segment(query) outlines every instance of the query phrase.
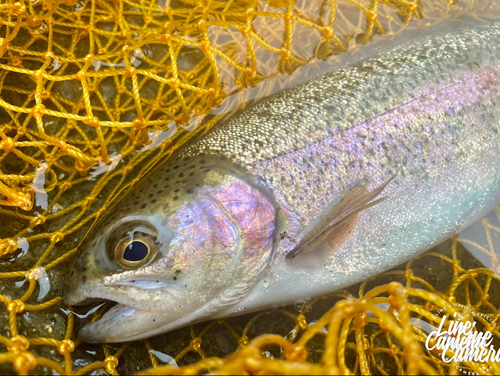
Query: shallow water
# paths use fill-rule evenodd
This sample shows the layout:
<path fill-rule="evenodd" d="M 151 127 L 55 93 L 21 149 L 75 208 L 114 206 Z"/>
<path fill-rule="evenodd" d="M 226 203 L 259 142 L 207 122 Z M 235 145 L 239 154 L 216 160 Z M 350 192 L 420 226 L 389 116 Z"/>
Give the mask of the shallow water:
<path fill-rule="evenodd" d="M 33 190 L 35 205 L 31 211 L 0 207 L 0 238 L 14 238 L 17 242 L 17 250 L 0 258 L 0 273 L 31 270 L 51 244 L 50 236 L 36 238 L 41 235 L 58 233 L 64 225 L 69 230 L 63 240 L 54 243 L 54 247 L 42 265 L 46 266 L 75 248 L 85 236 L 93 221 L 92 215 L 109 204 L 110 197 L 118 200 L 124 193 L 115 190 L 118 186 L 126 191 L 132 189 L 126 185 L 168 156 L 168 149 L 153 148 L 168 139 L 178 146 L 194 134 L 184 131 L 194 129 L 201 132 L 200 122 L 220 121 L 243 103 L 272 93 L 315 76 L 337 64 L 342 64 L 351 57 L 350 53 L 332 56 L 325 62 L 313 59 L 315 46 L 320 42 L 320 36 L 301 24 L 296 27 L 293 43 L 297 56 L 309 64 L 303 67 L 285 66 L 281 72 L 277 67 L 279 55 L 257 46 L 261 74 L 270 77 L 258 85 L 258 79 L 247 81 L 219 57 L 221 82 L 228 99 L 220 103 L 210 103 L 186 93 L 186 97 L 198 102 L 191 107 L 200 111 L 188 122 L 175 123 L 162 112 L 152 115 L 150 119 L 159 121 L 149 127 L 146 139 L 153 142 L 141 140 L 141 132 L 125 129 L 116 133 L 108 127 L 103 127 L 103 137 L 108 139 L 107 150 L 110 161 L 91 168 L 87 175 L 75 168 L 74 158 L 48 145 L 43 154 L 37 146 L 25 146 L 22 151 L 41 162 L 36 168 L 11 153 L 1 160 L 2 174 L 34 175 L 23 185 Z M 29 338 L 44 337 L 62 339 L 66 333 L 69 308 L 60 303 L 43 310 L 18 315 L 19 334 Z M 67 129 L 67 121 L 48 115 L 43 117 L 46 135 L 63 138 L 84 150 L 87 155 L 102 153 L 94 128 L 79 121 L 80 130 Z M 38 304 L 59 297 L 70 260 L 66 259 L 55 267 L 40 271 L 35 288 L 25 303 Z M 172 360 L 192 341 L 190 327 L 150 339 L 151 351 L 161 365 Z M 12 105 L 31 108 L 35 102 L 27 99 L 37 85 L 28 74 L 10 73 L 3 76 L 1 96 Z M 48 109 L 61 110 L 60 105 L 68 112 L 85 114 L 81 84 L 73 79 L 55 82 L 49 89 L 58 97 L 58 105 L 45 102 Z M 358 35 L 347 43 L 351 51 L 373 47 L 355 42 L 364 36 L 358 30 L 365 30 L 365 20 L 357 9 L 347 3 L 339 3 L 341 11 L 336 24 L 339 35 Z M 238 342 L 227 327 L 217 324 L 203 336 L 202 349 L 207 356 L 225 356 L 237 350 Z M 265 333 L 277 333 L 283 336 L 294 336 L 295 321 L 280 310 L 259 317 L 248 333 L 249 338 Z M 59 45 L 54 50 L 56 56 L 48 70 L 53 76 L 74 74 L 82 68 L 82 63 L 65 62 L 64 56 L 71 47 L 67 33 L 56 33 L 54 39 Z M 132 50 L 128 60 L 136 69 L 153 70 L 156 62 L 168 54 L 165 45 L 145 44 Z M 232 49 L 235 59 L 245 60 L 244 38 L 232 29 L 228 33 L 215 25 L 211 29 L 213 44 L 228 53 Z M 119 373 L 129 373 L 152 366 L 146 344 L 131 345 L 120 358 Z M 451 276 L 435 263 L 425 263 L 424 258 L 412 268 L 440 292 L 447 288 Z M 72 355 L 75 370 L 105 357 L 104 348 L 109 348 L 112 354 L 118 346 L 101 346 L 79 345 Z M 198 48 L 182 47 L 176 61 L 182 77 L 199 68 L 204 56 Z M 118 90 L 133 91 L 133 81 L 129 78 L 118 84 L 113 75 L 98 83 L 106 104 L 112 108 Z M 273 19 L 264 21 L 263 17 L 256 19 L 254 26 L 271 45 L 280 46 L 284 27 Z M 28 289 L 29 281 L 22 275 L 15 278 L 1 278 L 0 294 L 10 299 L 20 298 Z M 467 248 L 475 258 L 459 246 L 459 256 L 463 267 L 480 267 L 478 260 L 490 268 L 492 256 L 466 243 Z M 446 12 L 459 14 L 468 7 L 468 3 L 460 3 L 454 10 L 428 12 L 423 21 L 410 23 L 409 28 L 422 27 L 440 21 Z M 126 66 L 126 59 L 115 53 L 113 58 L 95 59 L 89 72 L 104 72 L 108 69 Z M 313 304 L 306 316 L 308 322 L 316 320 L 333 305 L 338 298 L 328 298 Z M 134 121 L 138 110 L 130 103 L 130 94 L 117 105 L 124 109 L 119 118 L 122 123 Z M 385 28 L 398 33 L 396 12 L 385 6 L 380 12 Z M 30 352 L 59 362 L 63 360 L 53 346 L 31 346 Z M 462 233 L 465 238 L 486 245 L 487 240 L 479 225 Z M 228 323 L 239 335 L 255 314 L 228 319 Z M 158 81 L 150 80 L 141 87 L 141 96 L 149 101 L 159 89 Z M 90 101 L 101 121 L 112 121 L 97 96 L 91 96 Z M 78 316 L 73 334 L 90 318 L 90 306 L 74 310 Z M 89 48 L 88 38 L 84 38 L 74 49 L 75 58 L 84 58 Z M 8 313 L 2 310 L 0 314 L 0 334 L 10 336 Z M 190 351 L 176 363 L 180 365 L 192 363 L 201 358 L 199 353 Z M 319 359 L 323 351 L 322 342 L 317 340 L 310 349 L 311 360 Z M 32 36 L 27 28 L 23 28 L 15 42 L 22 46 Z M 44 62 L 25 58 L 23 68 L 38 70 Z M 167 108 L 178 105 L 173 94 L 162 99 L 161 108 Z M 18 121 L 25 124 L 28 130 L 36 132 L 35 122 L 20 114 Z M 283 7 L 272 2 L 259 5 L 272 12 L 283 11 Z M 43 38 L 29 47 L 34 51 L 45 51 L 46 45 Z M 13 117 L 2 108 L 0 112 L 0 124 L 9 123 Z M 449 255 L 449 240 L 432 251 Z M 95 202 L 84 211 L 81 204 L 89 196 L 95 196 Z M 13 138 L 18 129 L 9 125 L 1 130 Z M 279 347 L 266 349 L 268 356 L 280 357 Z M 0 367 L 2 374 L 13 371 L 9 363 L 2 363 Z M 370 283 L 374 286 L 396 278 L 383 277 Z M 70 10 L 83 10 L 84 2 L 65 7 Z M 497 308 L 499 296 L 490 293 L 490 302 Z M 199 333 L 208 325 L 204 323 L 194 326 L 195 333 Z M 385 36 L 378 36 L 377 48 L 383 48 Z M 135 167 L 123 177 L 120 172 L 127 166 Z M 129 150 L 134 139 L 141 141 L 134 151 Z M 0 59 L 1 64 L 12 64 L 5 55 Z M 63 192 L 64 183 L 70 181 L 73 187 Z M 317 16 L 312 9 L 306 9 L 311 19 Z M 229 34 L 240 43 L 227 43 Z M 488 16 L 496 16 L 494 10 L 486 7 Z M 500 227 L 492 213 L 489 222 Z M 359 285 L 347 290 L 355 296 Z M 298 305 L 285 308 L 296 314 Z M 38 372 L 52 373 L 48 368 L 37 368 Z M 134 17 L 135 10 L 128 6 L 129 17 Z M 296 2 L 297 9 L 304 9 L 304 2 Z M 156 66 L 158 76 L 167 70 Z M 325 12 L 321 16 L 325 23 L 329 14 Z M 499 237 L 498 233 L 493 231 L 493 242 Z M 111 43 L 107 49 L 117 52 Z M 64 211 L 76 203 L 74 210 Z M 2 25 L 1 32 L 5 35 L 6 27 Z M 180 116 L 183 111 L 179 109 L 175 116 Z M 55 158 L 59 164 L 51 164 Z"/>

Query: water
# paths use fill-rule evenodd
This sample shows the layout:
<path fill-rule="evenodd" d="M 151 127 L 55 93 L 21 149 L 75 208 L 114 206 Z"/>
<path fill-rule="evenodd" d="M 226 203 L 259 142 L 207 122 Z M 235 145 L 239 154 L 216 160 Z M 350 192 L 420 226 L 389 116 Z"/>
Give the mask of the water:
<path fill-rule="evenodd" d="M 0 156 L 2 174 L 34 175 L 25 185 L 33 190 L 35 205 L 30 212 L 0 206 L 0 238 L 14 238 L 18 250 L 0 258 L 0 273 L 31 270 L 51 245 L 51 235 L 62 229 L 66 233 L 62 241 L 56 243 L 42 265 L 47 266 L 76 247 L 85 236 L 100 208 L 108 204 L 111 198 L 120 199 L 129 188 L 124 187 L 169 154 L 160 148 L 166 142 L 178 145 L 202 129 L 200 123 L 224 117 L 243 104 L 312 78 L 336 64 L 343 64 L 352 57 L 350 53 L 331 56 L 328 61 L 311 60 L 321 35 L 300 24 L 296 27 L 293 42 L 297 57 L 310 63 L 303 67 L 281 67 L 286 74 L 278 73 L 279 57 L 256 43 L 260 73 L 264 76 L 273 76 L 261 83 L 240 76 L 219 56 L 214 56 L 220 67 L 221 85 L 228 96 L 225 101 L 213 104 L 205 95 L 198 99 L 195 93 L 187 93 L 186 98 L 195 115 L 190 122 L 174 121 L 167 111 L 177 106 L 176 116 L 183 112 L 173 95 L 161 98 L 150 119 L 157 121 L 141 140 L 141 132 L 128 129 L 116 131 L 103 126 L 103 136 L 107 141 L 108 161 L 99 160 L 102 150 L 94 128 L 80 121 L 72 123 L 57 117 L 44 116 L 47 135 L 64 139 L 97 159 L 98 164 L 83 175 L 72 157 L 51 146 L 39 148 L 40 139 L 34 136 L 34 144 L 26 144 L 20 150 L 40 163 L 36 166 L 12 154 Z M 150 351 L 143 342 L 129 346 L 121 358 L 118 372 L 129 373 L 151 366 L 150 353 L 161 363 L 170 363 L 192 340 L 190 329 L 186 328 L 150 339 Z M 91 105 L 97 108 L 95 114 L 105 121 L 133 121 L 137 116 L 137 109 L 130 98 L 133 91 L 132 78 L 111 77 L 91 82 L 100 87 L 108 112 L 97 94 L 90 97 Z M 66 333 L 68 308 L 59 303 L 49 308 L 18 315 L 19 333 L 28 338 L 44 337 L 62 339 Z M 73 79 L 48 83 L 57 100 L 43 102 L 49 110 L 86 115 L 81 83 Z M 60 296 L 69 258 L 52 268 L 40 269 L 35 289 L 26 303 L 35 305 Z M 28 97 L 37 85 L 29 75 L 10 72 L 4 79 L 0 97 L 16 106 L 30 108 L 34 106 L 34 98 Z M 165 57 L 163 65 L 168 66 L 171 62 L 165 44 L 150 43 L 133 49 L 127 61 L 135 68 L 153 70 L 161 77 L 167 75 L 167 69 L 153 64 Z M 446 290 L 453 274 L 449 263 L 434 260 L 435 256 L 425 256 L 412 265 L 413 273 L 422 277 L 440 292 Z M 266 333 L 277 333 L 283 336 L 295 336 L 298 332 L 291 317 L 278 310 L 261 316 L 250 326 L 247 334 L 249 338 Z M 237 350 L 238 341 L 226 326 L 216 323 L 203 337 L 202 349 L 207 356 L 223 357 Z M 67 34 L 55 32 L 54 58 L 46 71 L 53 76 L 73 75 L 82 68 L 82 61 L 77 64 L 67 59 L 71 44 Z M 213 25 L 210 29 L 212 44 L 244 62 L 246 55 L 245 40 L 238 31 Z M 336 21 L 338 35 L 349 35 L 365 27 L 365 20 L 353 5 L 339 4 L 341 10 Z M 459 245 L 458 253 L 462 268 L 497 267 L 489 255 L 468 243 L 465 248 Z M 278 49 L 281 45 L 284 29 L 279 19 L 256 18 L 254 27 L 266 41 Z M 94 60 L 88 72 L 101 73 L 126 66 L 126 59 L 118 55 L 121 41 L 106 43 L 102 57 L 109 51 L 114 53 L 112 58 Z M 72 355 L 74 367 L 79 368 L 105 358 L 102 346 L 80 345 Z M 203 57 L 199 49 L 184 47 L 178 52 L 178 70 L 185 75 L 199 68 Z M 28 289 L 29 284 L 24 275 L 14 278 L 1 278 L 0 294 L 10 299 L 20 298 Z M 318 319 L 340 298 L 330 297 L 314 303 L 305 315 L 309 323 Z M 485 247 L 491 253 L 483 227 L 478 224 L 460 234 Z M 97 307 L 77 307 L 74 334 L 96 311 Z M 31 346 L 30 352 L 59 362 L 63 360 L 52 346 Z M 387 7 L 380 9 L 380 17 L 386 29 L 396 28 L 397 13 Z M 227 323 L 236 333 L 242 334 L 254 314 L 229 319 Z M 385 36 L 378 36 L 378 42 L 363 47 L 353 38 L 346 42 L 351 51 L 383 48 Z M 160 85 L 150 80 L 140 88 L 142 98 L 153 101 Z M 429 11 L 419 27 L 430 25 L 440 20 L 447 11 Z M 88 38 L 83 38 L 72 52 L 76 58 L 85 58 L 89 48 Z M 36 123 L 21 113 L 16 120 L 33 135 L 37 132 Z M 368 287 L 395 280 L 405 283 L 405 278 L 399 274 L 368 281 Z M 319 360 L 323 352 L 322 341 L 316 340 L 310 349 L 310 360 Z M 174 363 L 180 366 L 200 360 L 199 353 L 191 351 Z M 22 58 L 23 68 L 37 70 L 43 65 L 42 59 Z M 0 314 L 0 332 L 4 335 L 10 332 L 7 313 L 3 310 Z M 451 257 L 451 240 L 430 251 Z M 13 44 L 24 45 L 32 35 L 24 27 Z M 47 44 L 41 39 L 29 47 L 34 51 L 46 51 Z M 7 124 L 12 118 L 6 110 L 0 108 L 0 124 Z M 280 349 L 276 346 L 265 350 L 269 357 L 280 358 Z M 66 9 L 78 12 L 88 11 L 82 1 Z M 9 126 L 0 128 L 7 135 L 14 138 L 17 129 Z M 489 224 L 500 227 L 496 213 L 489 213 Z M 500 296 L 490 293 L 490 303 L 498 308 Z M 485 8 L 488 16 L 495 17 L 495 10 L 484 3 L 478 5 Z M 461 4 L 449 12 L 458 15 L 469 6 Z M 298 304 L 285 309 L 297 315 L 303 305 Z M 209 324 L 203 323 L 195 326 L 194 332 L 199 335 Z M 317 19 L 311 6 L 303 12 L 306 17 Z M 0 364 L 0 373 L 11 373 L 10 364 Z M 87 206 L 78 204 L 91 195 L 96 200 Z M 264 5 L 271 12 L 283 11 L 278 5 Z M 125 92 L 117 106 L 114 100 L 120 90 Z M 492 230 L 492 243 L 498 242 L 499 233 Z M 2 64 L 13 64 L 5 54 L 0 60 Z M 348 289 L 347 293 L 357 295 L 358 285 Z M 44 24 L 33 32 L 46 33 L 47 28 Z M 103 21 L 102 30 L 113 30 L 109 23 Z M 327 25 L 329 15 L 326 11 L 320 16 Z M 135 167 L 124 176 L 121 172 L 128 166 Z M 108 346 L 112 354 L 120 346 Z M 298 1 L 295 7 L 304 8 L 305 3 Z M 406 267 L 400 266 L 393 271 L 405 271 Z M 231 44 L 229 34 L 239 42 Z M 1 26 L 0 34 L 5 36 L 5 26 Z M 145 108 L 150 109 L 155 104 L 147 103 Z M 47 368 L 36 371 L 51 373 Z M 414 21 L 408 28 L 417 27 Z M 118 107 L 125 110 L 116 114 Z M 27 142 L 32 139 L 20 137 Z"/>

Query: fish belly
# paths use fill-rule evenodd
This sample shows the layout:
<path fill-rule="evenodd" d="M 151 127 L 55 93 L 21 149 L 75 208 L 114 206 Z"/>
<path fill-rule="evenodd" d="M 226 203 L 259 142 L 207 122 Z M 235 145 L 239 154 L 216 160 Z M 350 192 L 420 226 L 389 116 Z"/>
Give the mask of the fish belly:
<path fill-rule="evenodd" d="M 245 168 L 272 198 L 285 219 L 278 233 L 279 242 L 269 266 L 248 297 L 233 307 L 220 313 L 220 317 L 266 308 L 332 292 L 387 270 L 446 239 L 499 203 L 500 193 L 500 23 L 469 23 L 445 25 L 425 32 L 417 32 L 406 42 L 392 41 L 372 56 L 353 57 L 346 65 L 307 83 L 286 90 L 250 106 L 184 151 L 189 156 L 200 154 L 221 154 Z M 299 240 L 300 232 L 344 191 L 365 179 L 373 189 L 392 176 L 396 177 L 383 192 L 386 200 L 361 213 L 349 237 L 318 270 L 289 264 L 284 257 Z"/>

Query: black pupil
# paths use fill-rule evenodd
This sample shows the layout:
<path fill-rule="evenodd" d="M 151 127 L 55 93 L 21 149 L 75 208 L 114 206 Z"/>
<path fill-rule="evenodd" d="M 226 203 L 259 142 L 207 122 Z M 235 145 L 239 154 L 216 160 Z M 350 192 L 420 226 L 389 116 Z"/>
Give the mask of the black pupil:
<path fill-rule="evenodd" d="M 147 255 L 148 253 L 148 249 L 147 245 L 141 242 L 137 241 L 134 241 L 129 244 L 125 250 L 123 257 L 126 260 L 131 262 L 135 262 L 143 260 Z"/>

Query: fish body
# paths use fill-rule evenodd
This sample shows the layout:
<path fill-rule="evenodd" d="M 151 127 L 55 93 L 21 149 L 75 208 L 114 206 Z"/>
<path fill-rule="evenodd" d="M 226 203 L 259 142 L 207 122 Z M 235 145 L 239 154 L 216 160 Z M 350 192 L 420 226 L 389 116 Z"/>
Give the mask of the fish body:
<path fill-rule="evenodd" d="M 441 242 L 479 218 L 498 203 L 500 196 L 500 23 L 469 23 L 418 33 L 414 38 L 353 60 L 341 68 L 257 102 L 180 151 L 176 159 L 156 171 L 119 209 L 107 217 L 81 248 L 68 279 L 65 302 L 78 305 L 95 298 L 119 302 L 102 319 L 83 328 L 80 334 L 88 342 L 116 342 L 144 338 L 206 319 L 241 314 L 328 293 L 384 271 Z M 371 191 L 386 198 L 359 210 L 349 210 Z"/>

